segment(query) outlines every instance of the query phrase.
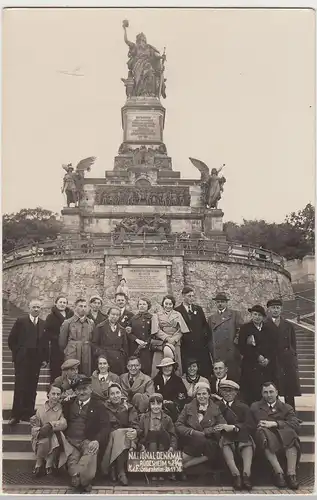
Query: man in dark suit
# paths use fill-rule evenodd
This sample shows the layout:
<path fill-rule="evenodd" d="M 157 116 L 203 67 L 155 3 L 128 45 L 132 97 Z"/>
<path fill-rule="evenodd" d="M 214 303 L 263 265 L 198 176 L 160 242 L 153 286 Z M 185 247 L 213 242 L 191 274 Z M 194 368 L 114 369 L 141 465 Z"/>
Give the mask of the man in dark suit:
<path fill-rule="evenodd" d="M 272 382 L 265 382 L 262 387 L 262 399 L 252 404 L 250 410 L 257 427 L 256 434 L 256 440 L 258 448 L 263 451 L 266 458 L 272 467 L 276 486 L 282 488 L 286 486 L 283 470 L 277 457 L 277 453 L 284 451 L 286 456 L 287 466 L 286 480 L 289 487 L 294 490 L 298 489 L 298 484 L 296 476 L 296 469 L 300 456 L 300 442 L 299 438 L 300 420 L 296 417 L 294 409 L 289 405 L 281 402 L 278 398 L 278 392 L 275 386 Z"/>
<path fill-rule="evenodd" d="M 116 306 L 120 309 L 120 313 L 119 324 L 122 328 L 127 329 L 126 333 L 130 334 L 132 330 L 130 326 L 127 325 L 131 323 L 130 322 L 131 318 L 134 316 L 133 312 L 129 311 L 127 308 L 127 299 L 126 295 L 122 292 L 119 292 L 115 294 L 115 302 Z"/>
<path fill-rule="evenodd" d="M 182 365 L 186 371 L 188 361 L 194 357 L 198 363 L 200 375 L 209 379 L 212 372 L 212 364 L 208 348 L 208 343 L 209 327 L 202 307 L 194 303 L 194 289 L 189 286 L 185 286 L 182 291 L 183 302 L 174 309 L 181 313 L 190 332 L 183 334 L 181 342 L 181 349 Z"/>
<path fill-rule="evenodd" d="M 35 412 L 36 391 L 41 367 L 46 367 L 48 362 L 49 354 L 48 343 L 47 338 L 44 334 L 44 321 L 39 316 L 41 309 L 41 301 L 34 299 L 29 302 L 29 315 L 18 318 L 14 324 L 8 338 L 8 345 L 12 353 L 12 360 L 14 364 L 15 372 L 15 380 L 13 405 L 9 425 L 16 425 L 20 420 L 24 420 L 28 421 Z"/>
<path fill-rule="evenodd" d="M 65 434 L 68 441 L 73 447 L 73 451 L 67 460 L 67 469 L 71 477 L 72 485 L 77 492 L 82 493 L 88 493 L 92 490 L 91 483 L 95 476 L 97 469 L 97 465 L 101 460 L 108 442 L 111 429 L 109 416 L 106 408 L 102 400 L 92 394 L 92 389 L 91 378 L 84 375 L 78 375 L 73 386 L 76 392 L 76 396 L 75 400 L 64 402 L 63 407 L 63 413 L 67 421 L 67 427 Z"/>
<path fill-rule="evenodd" d="M 217 308 L 215 312 L 207 319 L 211 334 L 208 346 L 214 360 L 219 359 L 224 360 L 234 376 L 234 380 L 239 379 L 240 375 L 240 367 L 241 357 L 237 346 L 239 330 L 242 323 L 242 319 L 240 314 L 238 311 L 228 308 L 228 302 L 229 300 L 225 293 L 220 292 L 212 299 L 215 301 Z"/>
<path fill-rule="evenodd" d="M 214 360 L 213 370 L 213 374 L 210 379 L 210 383 L 211 391 L 212 394 L 219 394 L 220 383 L 221 381 L 232 380 L 236 382 L 236 381 L 233 375 L 234 375 L 228 368 L 228 367 L 225 361 L 221 360 Z"/>
<path fill-rule="evenodd" d="M 281 317 L 283 303 L 280 299 L 272 299 L 267 302 L 268 318 L 267 323 L 277 339 L 276 379 L 280 396 L 284 396 L 286 404 L 290 404 L 295 410 L 295 396 L 300 396 L 301 392 L 299 376 L 296 343 L 296 337 L 294 328 L 292 324 Z"/>

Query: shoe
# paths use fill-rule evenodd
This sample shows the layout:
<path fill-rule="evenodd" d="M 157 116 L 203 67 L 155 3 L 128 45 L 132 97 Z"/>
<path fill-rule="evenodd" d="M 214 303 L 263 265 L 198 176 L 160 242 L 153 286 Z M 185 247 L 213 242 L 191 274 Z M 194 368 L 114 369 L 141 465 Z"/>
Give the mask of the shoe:
<path fill-rule="evenodd" d="M 181 472 L 177 474 L 177 478 L 181 481 L 187 481 L 187 479 L 188 479 L 186 474 L 183 470 L 183 472 Z"/>
<path fill-rule="evenodd" d="M 285 476 L 281 473 L 275 473 L 274 476 L 274 484 L 279 488 L 284 488 L 286 487 L 286 483 L 284 477 Z"/>
<path fill-rule="evenodd" d="M 252 486 L 250 476 L 246 475 L 248 474 L 243 474 L 243 485 L 246 490 L 250 491 L 252 490 Z"/>
<path fill-rule="evenodd" d="M 76 474 L 72 476 L 71 481 L 72 487 L 76 489 L 78 489 L 80 486 L 80 477 L 79 473 L 76 473 Z"/>
<path fill-rule="evenodd" d="M 295 490 L 297 490 L 299 486 L 299 484 L 297 480 L 296 475 L 287 475 L 286 477 L 286 481 L 290 489 Z"/>
<path fill-rule="evenodd" d="M 56 476 L 58 475 L 58 471 L 56 467 L 46 467 L 46 475 L 51 475 Z"/>
<path fill-rule="evenodd" d="M 236 475 L 232 477 L 233 481 L 233 488 L 236 490 L 241 490 L 242 488 L 242 481 L 240 475 Z"/>
<path fill-rule="evenodd" d="M 85 486 L 82 486 L 82 492 L 85 493 L 91 493 L 92 489 L 92 485 L 90 484 L 89 484 Z"/>
<path fill-rule="evenodd" d="M 8 425 L 10 426 L 14 426 L 17 425 L 20 421 L 20 419 L 13 417 L 8 421 Z"/>
<path fill-rule="evenodd" d="M 118 475 L 118 479 L 120 484 L 124 486 L 128 486 L 128 479 L 125 472 L 120 472 Z"/>
<path fill-rule="evenodd" d="M 39 478 L 37 477 L 41 477 L 45 475 L 43 466 L 35 466 L 33 469 L 32 473 L 34 477 Z"/>

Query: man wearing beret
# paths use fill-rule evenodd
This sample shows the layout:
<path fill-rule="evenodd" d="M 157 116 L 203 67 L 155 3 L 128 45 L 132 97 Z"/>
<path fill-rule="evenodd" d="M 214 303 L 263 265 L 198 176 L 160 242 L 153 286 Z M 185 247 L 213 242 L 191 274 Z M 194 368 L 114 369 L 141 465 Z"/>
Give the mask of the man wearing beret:
<path fill-rule="evenodd" d="M 239 336 L 238 347 L 243 358 L 241 364 L 241 376 L 240 383 L 244 401 L 250 404 L 261 399 L 261 391 L 263 383 L 269 381 L 275 382 L 276 376 L 276 359 L 277 339 L 269 325 L 264 320 L 266 316 L 264 308 L 257 304 L 247 310 L 251 313 L 251 321 L 241 326 Z"/>
<path fill-rule="evenodd" d="M 252 490 L 251 477 L 251 469 L 255 446 L 252 438 L 252 434 L 256 427 L 254 423 L 250 409 L 246 404 L 238 400 L 237 397 L 240 387 L 236 382 L 227 379 L 220 381 L 219 388 L 220 395 L 224 400 L 218 404 L 227 423 L 228 424 L 223 426 L 222 432 L 222 436 L 219 443 L 222 450 L 225 461 L 233 478 L 233 485 L 235 489 L 240 490 L 244 488 L 248 490 Z M 237 451 L 242 458 L 243 468 L 243 474 L 241 479 L 240 473 L 235 460 Z"/>
<path fill-rule="evenodd" d="M 229 300 L 225 293 L 220 292 L 212 299 L 216 302 L 217 310 L 208 319 L 208 324 L 211 332 L 211 336 L 209 342 L 209 349 L 212 355 L 213 360 L 220 359 L 225 361 L 231 374 L 235 380 L 239 380 L 240 376 L 240 367 L 241 357 L 237 345 L 237 340 L 240 327 L 242 323 L 242 319 L 239 312 L 228 308 L 228 302 Z"/>
<path fill-rule="evenodd" d="M 182 366 L 186 367 L 190 359 L 195 358 L 198 363 L 200 375 L 208 379 L 212 371 L 212 365 L 208 349 L 209 327 L 202 307 L 194 303 L 195 292 L 193 288 L 189 286 L 185 286 L 182 291 L 182 296 L 183 300 L 181 304 L 174 309 L 179 312 L 180 312 L 190 332 L 183 334 L 181 341 L 181 348 Z"/>
<path fill-rule="evenodd" d="M 72 485 L 79 493 L 90 492 L 92 488 L 91 483 L 96 474 L 97 468 L 97 459 L 102 457 L 109 439 L 110 431 L 110 422 L 108 413 L 102 401 L 96 396 L 92 394 L 92 389 L 91 378 L 84 375 L 78 375 L 75 383 L 73 387 L 76 392 L 76 396 L 75 400 L 71 400 L 63 403 L 63 413 L 67 421 L 67 427 L 65 434 L 68 441 L 73 447 L 73 451 L 67 460 L 67 465 L 68 471 L 72 479 Z"/>
<path fill-rule="evenodd" d="M 296 345 L 296 337 L 293 325 L 289 322 L 282 318 L 282 301 L 279 299 L 272 299 L 267 302 L 268 319 L 267 322 L 277 340 L 277 384 L 280 396 L 284 396 L 285 402 L 289 404 L 295 409 L 295 396 L 301 396 Z"/>

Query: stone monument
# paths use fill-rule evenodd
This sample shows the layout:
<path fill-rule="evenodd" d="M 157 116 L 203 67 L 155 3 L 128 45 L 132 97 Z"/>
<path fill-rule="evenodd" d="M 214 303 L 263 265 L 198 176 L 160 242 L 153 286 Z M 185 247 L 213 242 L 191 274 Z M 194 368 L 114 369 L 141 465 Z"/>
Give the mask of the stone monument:
<path fill-rule="evenodd" d="M 88 233 L 95 236 L 111 236 L 114 242 L 122 244 L 126 241 L 136 241 L 144 239 L 160 240 L 175 239 L 178 235 L 185 234 L 199 238 L 202 233 L 208 238 L 225 239 L 223 231 L 223 212 L 217 206 L 225 179 L 218 176 L 218 170 L 212 168 L 211 175 L 208 168 L 203 162 L 191 158 L 192 163 L 201 171 L 201 179 L 181 179 L 180 172 L 173 171 L 172 162 L 164 142 L 165 110 L 160 99 L 166 99 L 166 83 L 165 72 L 166 56 L 165 49 L 161 52 L 148 43 L 144 33 L 138 33 L 135 42 L 129 40 L 127 32 L 129 21 L 123 21 L 124 41 L 128 47 L 127 76 L 121 79 L 125 86 L 126 100 L 121 110 L 123 138 L 115 157 L 113 169 L 105 172 L 105 177 L 101 179 L 84 178 L 82 174 L 83 193 L 77 201 L 75 207 L 64 208 L 62 212 L 65 233 Z"/>

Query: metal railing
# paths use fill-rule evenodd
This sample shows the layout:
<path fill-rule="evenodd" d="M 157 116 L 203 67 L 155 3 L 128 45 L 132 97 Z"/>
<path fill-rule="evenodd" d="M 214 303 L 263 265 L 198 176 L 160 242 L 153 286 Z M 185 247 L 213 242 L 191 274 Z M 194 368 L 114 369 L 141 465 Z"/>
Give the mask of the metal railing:
<path fill-rule="evenodd" d="M 131 239 L 121 242 L 113 239 L 112 235 L 107 235 L 103 237 L 89 238 L 67 238 L 63 239 L 47 240 L 29 245 L 19 246 L 3 255 L 3 261 L 4 265 L 12 263 L 26 258 L 28 261 L 37 260 L 42 257 L 56 256 L 68 256 L 70 259 L 75 257 L 94 254 L 95 256 L 104 254 L 105 249 L 117 249 L 128 250 L 134 248 L 143 248 L 157 253 L 175 251 L 183 251 L 185 255 L 225 256 L 228 259 L 247 261 L 255 261 L 269 264 L 284 269 L 284 258 L 281 256 L 271 251 L 251 245 L 247 245 L 236 242 L 232 242 L 194 238 L 182 239 L 174 236 L 170 236 L 165 239 L 153 236 L 144 237 L 140 239 Z"/>

